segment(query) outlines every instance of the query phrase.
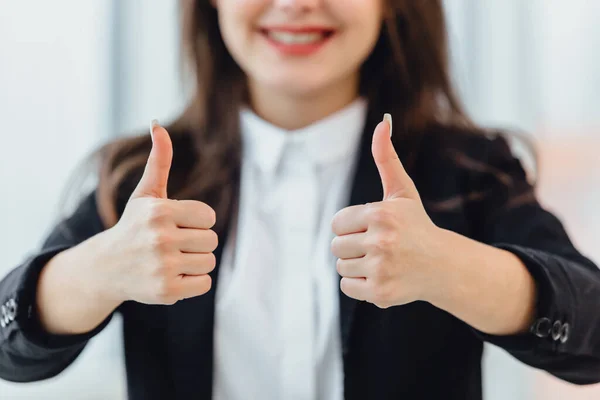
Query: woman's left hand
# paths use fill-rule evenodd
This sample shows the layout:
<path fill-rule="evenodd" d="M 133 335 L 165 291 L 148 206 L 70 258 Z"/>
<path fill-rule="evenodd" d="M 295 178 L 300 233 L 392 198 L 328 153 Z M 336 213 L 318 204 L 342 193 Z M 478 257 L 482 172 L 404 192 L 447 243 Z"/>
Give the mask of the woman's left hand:
<path fill-rule="evenodd" d="M 434 224 L 426 213 L 415 185 L 404 169 L 391 142 L 391 124 L 384 119 L 375 130 L 372 146 L 373 155 L 380 174 L 384 191 L 384 199 L 380 202 L 348 207 L 338 212 L 333 219 L 332 228 L 336 236 L 332 243 L 333 254 L 338 257 L 337 270 L 342 277 L 341 289 L 347 296 L 372 303 L 381 308 L 405 304 L 419 300 L 427 301 L 430 295 L 441 289 L 439 268 L 443 266 L 443 231 Z"/>

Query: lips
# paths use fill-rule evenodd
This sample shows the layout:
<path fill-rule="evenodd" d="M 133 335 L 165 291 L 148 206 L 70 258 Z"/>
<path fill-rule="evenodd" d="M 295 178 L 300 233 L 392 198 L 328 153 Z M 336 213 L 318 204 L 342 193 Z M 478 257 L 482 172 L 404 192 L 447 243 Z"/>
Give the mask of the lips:
<path fill-rule="evenodd" d="M 332 29 L 319 27 L 304 27 L 300 28 L 284 27 L 274 27 L 272 28 L 264 28 L 260 29 L 261 33 L 267 37 L 271 41 L 285 46 L 304 45 L 312 45 L 322 43 L 334 34 L 334 30 Z"/>
<path fill-rule="evenodd" d="M 322 32 L 298 33 L 287 32 L 277 31 L 268 31 L 267 34 L 269 38 L 273 40 L 282 44 L 290 45 L 299 44 L 305 44 L 316 43 L 325 39 L 325 34 Z"/>

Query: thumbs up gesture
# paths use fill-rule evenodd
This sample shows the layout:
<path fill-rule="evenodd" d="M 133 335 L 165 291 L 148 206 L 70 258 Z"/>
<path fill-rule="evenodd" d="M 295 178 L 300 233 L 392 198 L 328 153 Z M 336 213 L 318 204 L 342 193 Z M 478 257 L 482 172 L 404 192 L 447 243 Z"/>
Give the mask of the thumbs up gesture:
<path fill-rule="evenodd" d="M 218 238 L 212 229 L 216 219 L 214 210 L 203 202 L 187 200 L 179 201 L 167 199 L 167 186 L 173 151 L 169 133 L 154 121 L 151 127 L 153 145 L 142 178 L 131 196 L 120 220 L 116 225 L 103 233 L 105 239 L 100 256 L 105 274 L 104 279 L 111 288 L 113 295 L 121 301 L 132 300 L 148 304 L 172 304 L 180 300 L 201 295 L 207 292 L 211 286 L 210 272 L 215 268 L 215 258 L 212 252 L 217 248 Z"/>
<path fill-rule="evenodd" d="M 439 242 L 438 228 L 432 223 L 423 206 L 417 189 L 401 163 L 391 141 L 392 127 L 391 115 L 386 114 L 385 118 L 375 129 L 372 145 L 372 153 L 380 175 L 385 196 L 381 202 L 349 207 L 338 212 L 333 219 L 332 228 L 336 236 L 332 243 L 332 251 L 337 258 L 337 272 L 342 276 L 341 289 L 347 296 L 372 303 L 382 308 L 405 304 L 418 300 L 426 300 L 434 278 L 430 266 L 435 263 L 434 254 Z"/>

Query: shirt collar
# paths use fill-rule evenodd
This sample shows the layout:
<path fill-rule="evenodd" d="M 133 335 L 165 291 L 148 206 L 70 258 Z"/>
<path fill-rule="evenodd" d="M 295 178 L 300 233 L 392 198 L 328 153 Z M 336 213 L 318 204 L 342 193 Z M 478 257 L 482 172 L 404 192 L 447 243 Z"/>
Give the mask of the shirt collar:
<path fill-rule="evenodd" d="M 367 101 L 363 98 L 359 98 L 349 105 L 333 114 L 302 129 L 294 130 L 287 130 L 277 127 L 262 119 L 248 108 L 242 109 L 240 115 L 240 125 L 244 149 L 244 156 L 249 158 L 252 163 L 257 166 L 265 173 L 273 173 L 278 165 L 286 145 L 303 141 L 308 149 L 314 163 L 321 165 L 337 161 L 344 158 L 353 156 L 359 145 L 366 119 L 367 109 Z"/>

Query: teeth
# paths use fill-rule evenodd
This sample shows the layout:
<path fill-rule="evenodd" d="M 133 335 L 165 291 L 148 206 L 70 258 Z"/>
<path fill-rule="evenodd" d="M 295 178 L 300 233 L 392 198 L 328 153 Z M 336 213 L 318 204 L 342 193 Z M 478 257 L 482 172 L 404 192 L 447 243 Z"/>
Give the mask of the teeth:
<path fill-rule="evenodd" d="M 315 32 L 305 33 L 298 33 L 269 31 L 268 34 L 270 38 L 274 40 L 283 44 L 293 45 L 296 44 L 307 44 L 316 42 L 320 41 L 324 38 L 324 34 Z"/>

